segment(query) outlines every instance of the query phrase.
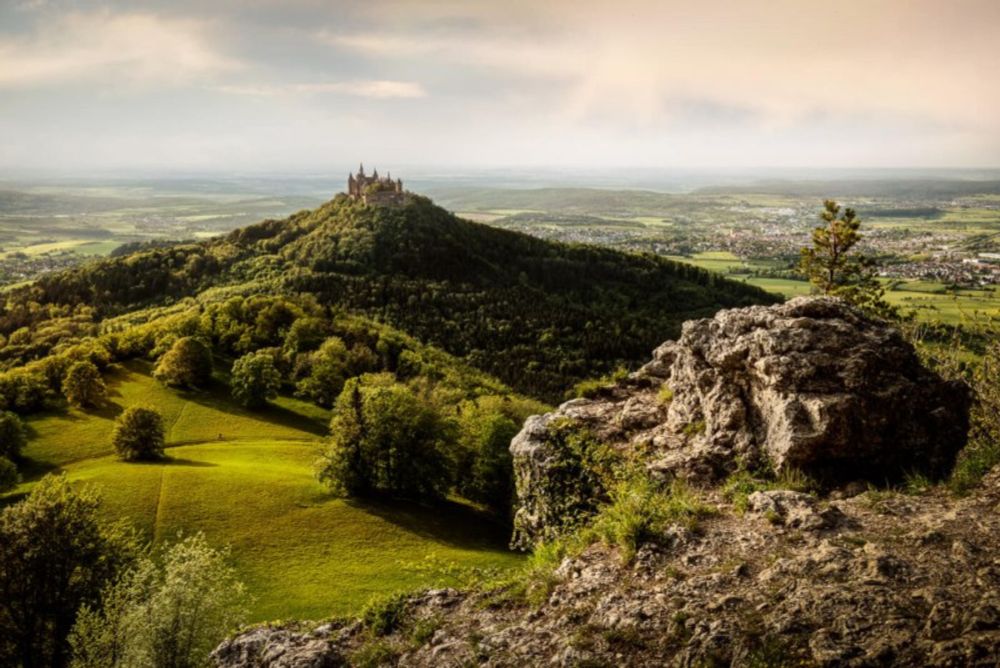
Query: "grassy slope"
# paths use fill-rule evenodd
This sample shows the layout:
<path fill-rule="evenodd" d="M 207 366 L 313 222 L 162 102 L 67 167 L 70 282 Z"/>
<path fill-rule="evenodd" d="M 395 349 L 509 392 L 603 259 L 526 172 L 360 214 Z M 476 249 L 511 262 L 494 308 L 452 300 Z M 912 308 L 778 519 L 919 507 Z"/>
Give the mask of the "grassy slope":
<path fill-rule="evenodd" d="M 26 492 L 41 473 L 53 469 L 64 470 L 71 478 L 98 486 L 110 518 L 125 518 L 156 540 L 172 539 L 180 532 L 204 531 L 214 545 L 232 545 L 234 563 L 256 598 L 252 613 L 255 621 L 295 617 L 314 618 L 357 611 L 371 596 L 428 584 L 446 584 L 452 580 L 454 567 L 503 568 L 517 564 L 520 558 L 505 550 L 506 532 L 462 507 L 427 509 L 405 504 L 360 504 L 330 497 L 312 475 L 326 412 L 290 398 L 278 399 L 277 406 L 260 413 L 251 413 L 229 402 L 223 386 L 205 393 L 179 393 L 162 386 L 148 376 L 148 365 L 138 361 L 110 377 L 111 403 L 97 412 L 55 413 L 30 419 L 31 439 L 24 455 L 30 458 L 29 479 L 17 492 Z M 108 441 L 115 413 L 133 404 L 152 405 L 163 413 L 168 431 L 169 460 L 163 463 L 122 463 L 113 458 Z"/>

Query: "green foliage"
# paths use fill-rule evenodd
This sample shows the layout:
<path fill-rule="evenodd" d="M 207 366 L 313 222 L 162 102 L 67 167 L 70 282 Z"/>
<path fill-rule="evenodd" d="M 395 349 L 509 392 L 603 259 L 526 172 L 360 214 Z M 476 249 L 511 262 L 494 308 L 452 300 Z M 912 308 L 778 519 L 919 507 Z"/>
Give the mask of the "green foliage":
<path fill-rule="evenodd" d="M 192 388 L 204 386 L 210 380 L 212 371 L 212 352 L 206 344 L 193 336 L 185 336 L 176 340 L 167 352 L 162 355 L 158 362 L 154 372 L 155 377 L 168 385 L 181 387 Z"/>
<path fill-rule="evenodd" d="M 402 591 L 386 596 L 378 597 L 370 601 L 362 611 L 360 616 L 366 628 L 376 636 L 385 636 L 400 628 L 406 619 L 406 608 L 410 595 Z"/>
<path fill-rule="evenodd" d="M 236 361 L 232 368 L 230 383 L 233 398 L 244 406 L 256 408 L 265 405 L 267 401 L 276 397 L 281 384 L 281 375 L 275 366 L 273 356 L 266 352 L 247 353 Z"/>
<path fill-rule="evenodd" d="M 16 465 L 10 460 L 0 455 L 0 493 L 6 492 L 12 489 L 18 485 L 20 481 L 20 477 Z"/>
<path fill-rule="evenodd" d="M 335 493 L 349 495 L 385 495 L 409 498 L 439 498 L 450 487 L 449 472 L 444 453 L 451 438 L 450 430 L 434 408 L 388 374 L 367 374 L 348 381 L 334 407 L 329 445 L 318 467 L 318 475 Z"/>
<path fill-rule="evenodd" d="M 62 384 L 63 392 L 69 404 L 79 408 L 96 406 L 106 395 L 106 386 L 96 365 L 89 361 L 83 360 L 74 363 L 68 370 Z"/>
<path fill-rule="evenodd" d="M 786 490 L 808 493 L 817 489 L 817 483 L 799 470 L 794 468 L 785 468 L 777 475 L 773 474 L 773 469 L 767 468 L 762 471 L 753 471 L 741 469 L 729 475 L 722 485 L 721 490 L 724 498 L 733 504 L 738 513 L 744 513 L 747 509 L 747 501 L 749 496 L 757 491 Z"/>
<path fill-rule="evenodd" d="M 602 507 L 584 535 L 592 535 L 608 544 L 619 546 L 624 561 L 630 561 L 641 544 L 657 540 L 671 524 L 679 524 L 692 531 L 696 528 L 699 519 L 713 513 L 715 509 L 701 501 L 697 494 L 681 481 L 677 479 L 667 486 L 653 480 L 645 471 L 631 473 L 614 484 L 609 493 L 610 502 Z"/>
<path fill-rule="evenodd" d="M 612 372 L 598 378 L 588 379 L 578 382 L 566 395 L 571 398 L 592 398 L 599 395 L 601 391 L 614 385 L 628 376 L 628 370 L 623 366 L 616 369 Z"/>
<path fill-rule="evenodd" d="M 99 519 L 99 500 L 89 489 L 76 489 L 62 476 L 48 476 L 40 481 L 26 499 L 0 511 L 0 665 L 65 666 L 69 649 L 67 638 L 82 605 L 96 605 L 102 588 L 133 559 L 136 549 L 134 537 L 117 526 L 108 525 Z"/>
<path fill-rule="evenodd" d="M 484 505 L 500 516 L 506 517 L 510 514 L 514 489 L 510 442 L 519 431 L 525 415 L 508 416 L 496 403 L 481 399 L 472 405 L 465 404 L 459 418 L 459 459 L 456 477 L 456 490 L 465 498 Z"/>
<path fill-rule="evenodd" d="M 8 411 L 0 411 L 0 456 L 12 460 L 19 458 L 27 439 L 23 423 L 16 413 Z"/>
<path fill-rule="evenodd" d="M 812 246 L 801 250 L 800 269 L 817 291 L 823 294 L 841 297 L 871 313 L 883 317 L 898 317 L 897 311 L 884 300 L 884 288 L 877 279 L 876 267 L 871 259 L 851 253 L 852 249 L 863 238 L 859 231 L 861 222 L 852 208 L 843 209 L 834 201 L 826 199 L 821 217 L 824 224 L 813 229 Z"/>
<path fill-rule="evenodd" d="M 74 668 L 191 668 L 210 666 L 209 654 L 221 640 L 246 621 L 248 599 L 245 588 L 227 562 L 229 553 L 213 549 L 199 533 L 163 549 L 159 560 L 147 557 L 102 591 L 100 606 L 85 606 L 81 611 L 71 635 Z"/>
<path fill-rule="evenodd" d="M 971 426 L 968 443 L 959 455 L 947 484 L 955 494 L 965 495 L 978 486 L 984 475 L 1000 462 L 1000 342 L 994 339 L 989 343 L 979 364 L 974 370 L 969 380 L 973 391 L 974 401 L 971 412 Z"/>
<path fill-rule="evenodd" d="M 149 460 L 162 458 L 164 453 L 164 429 L 161 416 L 153 409 L 135 406 L 127 408 L 117 419 L 112 436 L 112 444 L 120 459 L 127 461 Z"/>
<path fill-rule="evenodd" d="M 309 374 L 298 385 L 297 394 L 310 399 L 319 405 L 326 407 L 332 406 L 341 392 L 347 379 L 351 375 L 348 362 L 349 352 L 343 340 L 338 337 L 331 337 L 324 341 L 318 350 L 308 357 Z"/>

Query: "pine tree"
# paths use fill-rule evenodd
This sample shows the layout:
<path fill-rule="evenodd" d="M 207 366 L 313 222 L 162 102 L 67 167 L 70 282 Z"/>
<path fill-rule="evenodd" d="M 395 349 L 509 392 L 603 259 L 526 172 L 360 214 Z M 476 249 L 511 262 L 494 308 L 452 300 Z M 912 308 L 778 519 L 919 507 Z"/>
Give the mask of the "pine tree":
<path fill-rule="evenodd" d="M 874 315 L 887 318 L 898 318 L 898 312 L 884 300 L 884 290 L 877 279 L 875 262 L 870 258 L 851 252 L 862 237 L 860 230 L 861 220 L 857 218 L 855 210 L 848 207 L 843 209 L 834 201 L 826 199 L 821 217 L 824 224 L 813 229 L 812 236 L 812 246 L 801 250 L 800 270 L 820 294 L 840 297 Z"/>

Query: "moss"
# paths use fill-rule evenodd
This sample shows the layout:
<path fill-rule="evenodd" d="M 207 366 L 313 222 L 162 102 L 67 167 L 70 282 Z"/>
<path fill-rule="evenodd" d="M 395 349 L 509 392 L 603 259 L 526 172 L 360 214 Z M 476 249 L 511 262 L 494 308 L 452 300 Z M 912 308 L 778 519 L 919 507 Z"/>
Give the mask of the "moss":
<path fill-rule="evenodd" d="M 664 383 L 657 394 L 657 398 L 661 404 L 667 404 L 671 403 L 674 397 L 674 393 L 668 384 Z"/>

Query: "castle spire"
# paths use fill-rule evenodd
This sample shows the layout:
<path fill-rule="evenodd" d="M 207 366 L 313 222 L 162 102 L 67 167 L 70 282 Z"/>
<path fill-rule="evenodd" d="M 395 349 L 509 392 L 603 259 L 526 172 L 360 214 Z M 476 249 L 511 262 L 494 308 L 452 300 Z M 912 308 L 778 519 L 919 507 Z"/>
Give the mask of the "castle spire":
<path fill-rule="evenodd" d="M 361 162 L 359 168 L 359 173 L 358 171 L 359 176 L 364 176 L 364 171 L 363 162 Z"/>

